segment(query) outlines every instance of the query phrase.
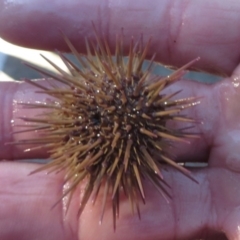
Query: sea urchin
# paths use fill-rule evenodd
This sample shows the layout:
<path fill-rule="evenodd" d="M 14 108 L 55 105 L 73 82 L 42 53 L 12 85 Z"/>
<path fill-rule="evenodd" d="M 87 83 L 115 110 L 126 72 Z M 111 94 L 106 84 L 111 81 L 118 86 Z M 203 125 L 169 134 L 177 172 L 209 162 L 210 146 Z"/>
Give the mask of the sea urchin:
<path fill-rule="evenodd" d="M 40 88 L 38 92 L 47 94 L 54 99 L 51 103 L 25 103 L 23 107 L 48 109 L 42 117 L 21 118 L 27 122 L 25 131 L 37 131 L 40 138 L 23 140 L 17 143 L 38 144 L 37 148 L 48 148 L 52 161 L 37 170 L 38 171 L 50 168 L 52 172 L 65 170 L 65 181 L 71 184 L 63 197 L 69 193 L 70 198 L 80 182 L 85 179 L 87 183 L 85 189 L 78 213 L 81 214 L 90 197 L 94 203 L 102 186 L 104 187 L 103 194 L 101 221 L 108 195 L 112 200 L 112 205 L 114 228 L 119 214 L 119 200 L 122 190 L 129 199 L 131 206 L 139 212 L 139 197 L 145 202 L 143 179 L 148 179 L 164 197 L 168 197 L 167 185 L 161 173 L 161 163 L 167 163 L 192 179 L 189 171 L 172 160 L 166 152 L 166 146 L 173 141 L 182 141 L 186 138 L 197 136 L 193 134 L 189 134 L 182 129 L 171 129 L 165 125 L 169 120 L 176 121 L 194 122 L 194 120 L 180 114 L 182 110 L 197 103 L 195 98 L 171 100 L 179 91 L 169 95 L 161 93 L 163 89 L 177 81 L 185 73 L 185 69 L 192 65 L 197 59 L 190 62 L 167 77 L 155 76 L 151 75 L 151 68 L 154 56 L 147 69 L 143 70 L 143 64 L 151 41 L 150 39 L 143 49 L 141 40 L 134 44 L 133 37 L 130 44 L 128 58 L 124 57 L 121 36 L 117 38 L 115 55 L 113 58 L 106 40 L 102 40 L 96 33 L 96 43 L 86 41 L 87 56 L 79 54 L 65 35 L 62 36 L 82 67 L 77 66 L 61 53 L 58 53 L 69 71 L 65 72 L 48 59 L 44 58 L 58 71 L 58 74 L 53 74 L 33 65 L 31 67 L 61 83 L 48 88 L 33 81 L 25 80 Z M 158 151 L 158 159 L 151 156 L 154 151 Z"/>

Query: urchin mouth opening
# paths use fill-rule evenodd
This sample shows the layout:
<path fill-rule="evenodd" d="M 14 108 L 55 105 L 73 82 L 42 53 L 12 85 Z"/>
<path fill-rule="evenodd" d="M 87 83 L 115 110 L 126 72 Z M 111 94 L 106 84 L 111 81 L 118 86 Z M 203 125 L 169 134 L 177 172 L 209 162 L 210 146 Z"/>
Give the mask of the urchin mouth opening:
<path fill-rule="evenodd" d="M 98 111 L 94 113 L 90 116 L 90 119 L 94 126 L 98 126 L 101 125 L 101 113 Z"/>

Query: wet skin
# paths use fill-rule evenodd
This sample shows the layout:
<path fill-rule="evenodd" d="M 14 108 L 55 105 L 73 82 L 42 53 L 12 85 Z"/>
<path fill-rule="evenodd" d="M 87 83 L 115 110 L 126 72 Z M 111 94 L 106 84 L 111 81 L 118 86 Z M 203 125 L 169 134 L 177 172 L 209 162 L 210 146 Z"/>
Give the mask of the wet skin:
<path fill-rule="evenodd" d="M 102 203 L 97 203 L 94 207 L 89 203 L 79 220 L 76 217 L 82 185 L 75 194 L 68 213 L 64 215 L 63 205 L 59 204 L 54 210 L 49 209 L 61 197 L 63 175 L 47 174 L 43 172 L 29 176 L 30 172 L 39 166 L 35 164 L 14 162 L 0 162 L 0 239 L 117 239 L 192 239 L 202 237 L 206 239 L 225 239 L 217 233 L 224 232 L 229 240 L 240 240 L 240 146 L 240 92 L 239 85 L 240 69 L 239 65 L 240 21 L 239 17 L 240 3 L 236 1 L 192 1 L 139 1 L 137 5 L 128 1 L 56 1 L 17 1 L 0 1 L 0 35 L 11 42 L 30 47 L 51 50 L 55 49 L 66 50 L 66 46 L 59 36 L 59 28 L 64 31 L 80 52 L 84 51 L 84 37 L 93 37 L 91 21 L 95 22 L 97 27 L 106 37 L 113 49 L 117 30 L 124 26 L 125 39 L 144 33 L 144 40 L 153 37 L 153 41 L 149 56 L 157 51 L 157 60 L 172 65 L 180 66 L 200 55 L 201 59 L 195 66 L 201 70 L 215 72 L 228 76 L 215 85 L 206 85 L 189 81 L 180 81 L 167 91 L 183 89 L 180 96 L 202 96 L 201 104 L 188 110 L 187 114 L 205 123 L 196 125 L 196 129 L 200 134 L 200 138 L 187 145 L 182 145 L 174 150 L 178 160 L 199 161 L 208 163 L 208 167 L 192 170 L 194 177 L 199 181 L 198 185 L 181 174 L 169 168 L 163 175 L 172 188 L 173 200 L 168 204 L 148 182 L 144 182 L 146 190 L 146 205 L 141 206 L 142 220 L 138 220 L 137 216 L 132 216 L 128 202 L 123 199 L 121 206 L 121 215 L 117 224 L 117 232 L 112 231 L 112 216 L 111 207 L 107 208 L 103 223 L 100 227 L 98 221 Z M 18 116 L 30 116 L 40 113 L 18 108 L 13 102 L 46 100 L 47 96 L 34 94 L 35 88 L 26 83 L 0 83 L 0 159 L 12 160 L 48 157 L 43 152 L 22 153 L 26 146 L 4 146 L 5 142 L 31 137 L 27 133 L 12 136 L 10 132 L 14 131 L 11 120 L 18 124 Z"/>

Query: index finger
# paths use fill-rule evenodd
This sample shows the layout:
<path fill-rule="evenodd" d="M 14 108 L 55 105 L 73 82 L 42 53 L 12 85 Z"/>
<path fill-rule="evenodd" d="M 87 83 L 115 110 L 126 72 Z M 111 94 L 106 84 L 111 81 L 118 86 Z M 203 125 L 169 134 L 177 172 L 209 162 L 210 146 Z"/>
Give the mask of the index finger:
<path fill-rule="evenodd" d="M 94 33 L 91 24 L 92 20 L 94 22 L 98 31 L 103 33 L 107 38 L 112 48 L 115 44 L 116 33 L 119 33 L 122 27 L 126 38 L 125 44 L 127 48 L 131 36 L 138 38 L 142 32 L 146 41 L 151 35 L 153 38 L 150 54 L 157 53 L 156 60 L 160 61 L 166 64 L 181 66 L 200 55 L 202 60 L 196 66 L 201 69 L 221 74 L 230 74 L 237 65 L 239 61 L 240 21 L 239 11 L 240 5 L 239 1 L 231 1 L 230 5 L 227 1 L 214 0 L 210 2 L 206 0 L 187 1 L 181 0 L 177 1 L 171 0 L 165 0 L 161 1 L 155 0 L 150 1 L 144 0 L 138 2 L 125 0 L 119 1 L 103 1 L 85 0 L 77 1 L 73 0 L 67 1 L 51 1 L 41 0 L 29 1 L 25 0 L 19 1 L 14 0 L 9 3 L 9 1 L 0 0 L 0 35 L 7 40 L 24 46 L 51 50 L 55 49 L 64 50 L 68 50 L 66 45 L 59 35 L 59 28 L 63 31 L 77 48 L 82 52 L 85 50 L 84 38 L 88 37 L 92 38 Z"/>

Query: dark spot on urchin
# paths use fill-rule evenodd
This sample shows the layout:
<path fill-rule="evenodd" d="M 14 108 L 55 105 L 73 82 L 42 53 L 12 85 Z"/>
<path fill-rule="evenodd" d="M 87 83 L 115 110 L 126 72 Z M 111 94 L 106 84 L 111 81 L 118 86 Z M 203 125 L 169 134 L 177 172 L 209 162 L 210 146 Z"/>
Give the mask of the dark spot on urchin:
<path fill-rule="evenodd" d="M 178 80 L 183 74 L 185 69 L 193 64 L 197 59 L 187 64 L 168 77 L 151 76 L 151 62 L 147 70 L 142 71 L 142 65 L 147 53 L 150 44 L 150 40 L 143 50 L 138 42 L 133 48 L 133 39 L 131 43 L 128 61 L 123 60 L 121 40 L 117 41 L 116 55 L 114 60 L 110 54 L 108 45 L 97 37 L 97 46 L 93 46 L 94 58 L 89 50 L 85 60 L 78 54 L 68 39 L 64 36 L 66 42 L 84 69 L 79 68 L 60 53 L 60 56 L 71 73 L 65 73 L 60 70 L 58 75 L 50 74 L 37 67 L 32 67 L 64 84 L 64 88 L 44 88 L 34 82 L 34 86 L 38 86 L 47 94 L 57 99 L 58 105 L 43 105 L 52 111 L 41 118 L 27 118 L 23 120 L 36 123 L 36 129 L 42 128 L 44 133 L 42 139 L 38 141 L 30 139 L 23 142 L 38 143 L 51 149 L 52 162 L 37 171 L 52 167 L 56 171 L 66 170 L 66 181 L 70 182 L 70 187 L 66 194 L 73 192 L 83 179 L 87 179 L 87 183 L 80 206 L 79 215 L 80 215 L 91 196 L 95 203 L 100 187 L 104 187 L 102 212 L 100 219 L 102 220 L 107 199 L 110 194 L 112 202 L 114 229 L 116 225 L 116 219 L 119 215 L 120 195 L 123 189 L 131 204 L 132 210 L 136 209 L 139 215 L 139 196 L 145 203 L 145 194 L 142 179 L 148 179 L 165 198 L 171 197 L 167 190 L 168 186 L 165 182 L 161 173 L 161 163 L 165 162 L 191 178 L 190 172 L 173 161 L 165 151 L 169 141 L 182 141 L 186 137 L 195 137 L 181 130 L 167 129 L 166 124 L 167 120 L 193 122 L 195 120 L 178 114 L 185 108 L 195 102 L 194 98 L 175 100 L 171 100 L 176 93 L 162 96 L 161 91 L 166 87 Z M 159 160 L 151 156 L 152 151 L 158 151 Z"/>
<path fill-rule="evenodd" d="M 90 118 L 93 123 L 93 125 L 100 125 L 101 123 L 101 116 L 100 112 L 96 112 L 90 116 Z"/>

